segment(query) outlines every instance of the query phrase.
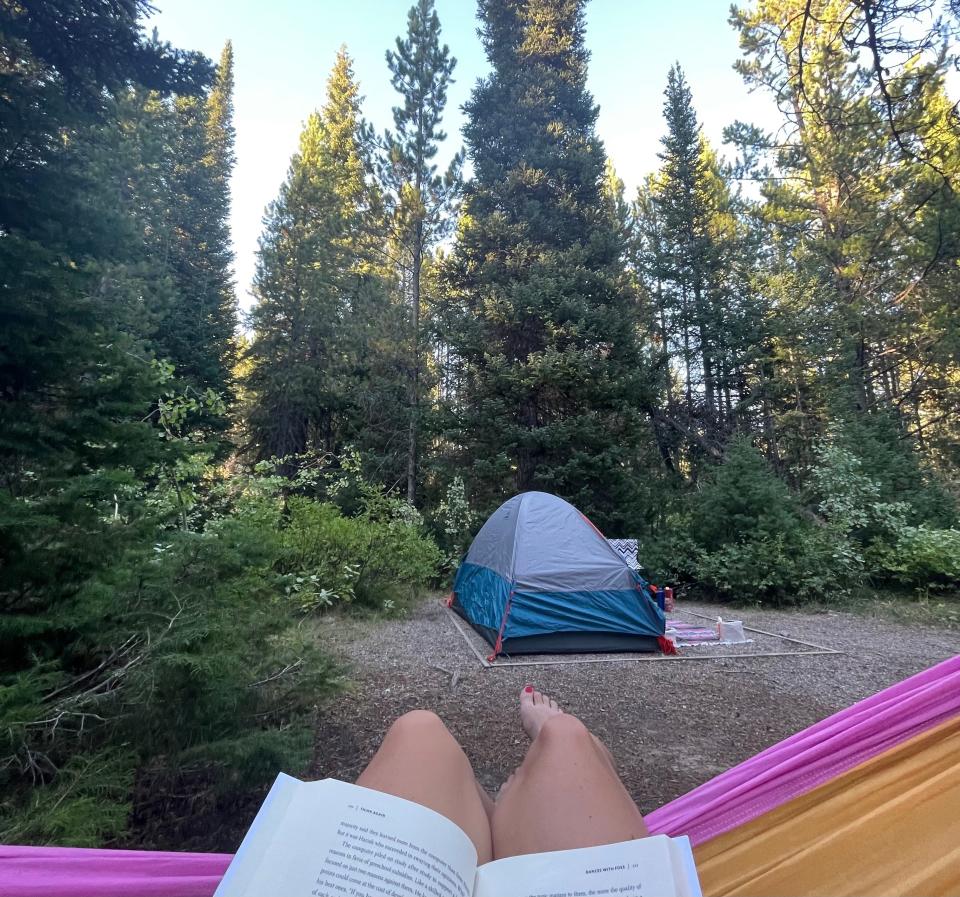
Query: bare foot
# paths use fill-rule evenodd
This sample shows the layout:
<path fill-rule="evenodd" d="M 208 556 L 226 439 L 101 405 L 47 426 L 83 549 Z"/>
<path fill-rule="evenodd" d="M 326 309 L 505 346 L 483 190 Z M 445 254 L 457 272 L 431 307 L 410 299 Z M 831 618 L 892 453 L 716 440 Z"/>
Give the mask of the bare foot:
<path fill-rule="evenodd" d="M 531 685 L 527 685 L 520 693 L 520 712 L 521 722 L 525 731 L 532 741 L 536 738 L 547 719 L 553 716 L 564 713 L 558 704 L 552 699 L 538 691 Z"/>

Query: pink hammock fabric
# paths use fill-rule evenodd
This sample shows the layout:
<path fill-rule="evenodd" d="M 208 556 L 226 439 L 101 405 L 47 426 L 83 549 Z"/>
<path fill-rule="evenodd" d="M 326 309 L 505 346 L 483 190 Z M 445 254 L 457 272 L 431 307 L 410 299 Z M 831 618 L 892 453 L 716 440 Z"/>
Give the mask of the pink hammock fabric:
<path fill-rule="evenodd" d="M 232 855 L 124 850 L 0 846 L 0 894 L 4 897 L 151 897 L 211 897 L 232 859 Z"/>
<path fill-rule="evenodd" d="M 734 828 L 806 792 L 858 764 L 960 713 L 960 654 L 836 714 L 753 757 L 645 817 L 652 833 L 687 834 L 696 845 Z M 103 897 L 211 897 L 231 859 L 232 855 L 0 846 L 0 893 L 6 897 L 83 897 L 94 894 Z"/>

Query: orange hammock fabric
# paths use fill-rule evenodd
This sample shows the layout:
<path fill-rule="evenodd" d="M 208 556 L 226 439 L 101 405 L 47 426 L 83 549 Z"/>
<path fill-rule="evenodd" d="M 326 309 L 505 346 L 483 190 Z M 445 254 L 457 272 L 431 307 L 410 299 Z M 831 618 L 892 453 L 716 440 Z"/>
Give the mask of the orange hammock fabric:
<path fill-rule="evenodd" d="M 705 897 L 728 895 L 904 895 L 960 895 L 960 842 L 957 825 L 960 814 L 960 717 L 917 735 L 779 807 L 696 847 L 694 853 Z"/>

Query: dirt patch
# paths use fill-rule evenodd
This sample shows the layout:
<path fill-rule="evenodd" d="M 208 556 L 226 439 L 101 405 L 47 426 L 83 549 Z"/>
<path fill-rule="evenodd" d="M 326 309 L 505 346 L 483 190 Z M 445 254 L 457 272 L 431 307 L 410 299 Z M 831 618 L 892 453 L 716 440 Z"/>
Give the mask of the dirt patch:
<path fill-rule="evenodd" d="M 378 747 L 384 731 L 397 716 L 416 707 L 437 711 L 466 750 L 481 783 L 494 792 L 521 760 L 527 744 L 514 709 L 520 687 L 531 680 L 583 720 L 610 747 L 628 789 L 643 811 L 652 810 L 778 741 L 867 696 L 960 651 L 960 632 L 910 626 L 844 613 L 807 613 L 792 611 L 748 611 L 735 615 L 746 623 L 769 632 L 838 649 L 845 654 L 772 657 L 748 656 L 684 663 L 619 660 L 613 663 L 532 667 L 482 668 L 438 601 L 431 598 L 402 619 L 385 621 L 329 616 L 316 629 L 324 647 L 347 665 L 352 686 L 321 713 L 310 776 L 354 780 Z M 684 608 L 711 616 L 731 616 L 729 608 L 687 603 Z"/>

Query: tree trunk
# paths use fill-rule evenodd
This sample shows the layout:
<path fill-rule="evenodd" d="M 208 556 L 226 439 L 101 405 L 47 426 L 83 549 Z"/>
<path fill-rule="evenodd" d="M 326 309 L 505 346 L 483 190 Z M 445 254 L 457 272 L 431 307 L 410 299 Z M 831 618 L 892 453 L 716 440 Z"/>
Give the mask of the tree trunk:
<path fill-rule="evenodd" d="M 703 297 L 702 285 L 698 281 L 694 285 L 694 307 L 697 318 L 697 328 L 699 332 L 701 360 L 704 384 L 704 395 L 707 414 L 706 419 L 711 424 L 715 421 L 718 408 L 716 397 L 716 389 L 714 363 L 711 348 L 711 339 Z"/>
<path fill-rule="evenodd" d="M 419 332 L 421 289 L 421 275 L 423 256 L 422 224 L 418 224 L 415 233 L 415 243 L 413 250 L 412 281 L 411 285 L 412 305 L 411 311 L 412 333 L 412 370 L 409 406 L 410 410 L 407 455 L 407 500 L 410 505 L 415 505 L 417 482 L 417 457 L 420 395 L 420 355 Z"/>
<path fill-rule="evenodd" d="M 539 458 L 539 451 L 528 445 L 519 446 L 517 457 L 516 486 L 518 492 L 529 491 L 534 485 Z M 520 410 L 520 421 L 524 429 L 532 433 L 537 427 L 538 417 L 536 401 L 534 397 L 530 396 L 523 400 Z"/>
<path fill-rule="evenodd" d="M 685 389 L 688 415 L 693 416 L 693 411 L 691 364 L 691 354 L 689 332 L 689 317 L 687 293 L 685 287 L 682 291 L 683 327 L 683 342 L 685 373 Z"/>

